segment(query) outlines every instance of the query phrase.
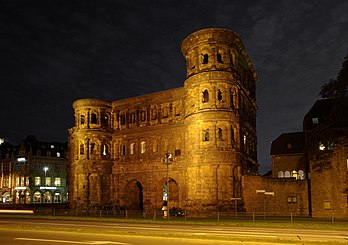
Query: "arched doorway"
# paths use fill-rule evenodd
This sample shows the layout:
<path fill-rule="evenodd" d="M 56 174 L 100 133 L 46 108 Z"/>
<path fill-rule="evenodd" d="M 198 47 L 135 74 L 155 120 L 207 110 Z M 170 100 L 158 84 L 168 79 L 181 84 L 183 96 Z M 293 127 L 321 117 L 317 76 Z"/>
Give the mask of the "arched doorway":
<path fill-rule="evenodd" d="M 52 201 L 52 196 L 50 192 L 48 191 L 46 191 L 43 196 L 44 198 L 43 197 L 44 203 L 51 203 Z"/>
<path fill-rule="evenodd" d="M 140 182 L 135 180 L 133 180 L 127 184 L 126 191 L 126 209 L 131 210 L 143 210 L 143 188 Z"/>
<path fill-rule="evenodd" d="M 42 198 L 41 192 L 37 191 L 33 194 L 33 203 L 41 203 L 41 196 Z"/>
<path fill-rule="evenodd" d="M 10 201 L 10 197 L 9 192 L 4 192 L 2 195 L 2 203 L 9 203 Z"/>
<path fill-rule="evenodd" d="M 56 203 L 61 203 L 62 202 L 61 197 L 60 191 L 59 193 L 58 191 L 54 193 L 53 198 L 53 202 Z"/>
<path fill-rule="evenodd" d="M 179 189 L 177 184 L 175 180 L 171 179 L 169 179 L 169 202 L 170 208 L 179 206 Z M 165 181 L 163 188 L 163 200 L 165 204 L 167 200 L 167 184 Z"/>

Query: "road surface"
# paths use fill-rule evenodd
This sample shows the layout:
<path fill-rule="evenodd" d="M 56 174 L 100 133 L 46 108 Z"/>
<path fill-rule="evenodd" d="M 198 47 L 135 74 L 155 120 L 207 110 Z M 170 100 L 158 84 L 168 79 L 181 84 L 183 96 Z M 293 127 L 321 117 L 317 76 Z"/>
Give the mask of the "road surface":
<path fill-rule="evenodd" d="M 65 244 L 123 244 L 127 245 L 146 244 L 164 244 L 168 245 L 175 244 L 235 244 L 239 243 L 250 244 L 245 242 L 261 240 L 276 242 L 282 240 L 297 241 L 301 244 L 308 241 L 327 242 L 335 242 L 348 243 L 348 229 L 340 230 L 329 229 L 325 230 L 321 229 L 297 229 L 275 228 L 255 228 L 234 226 L 216 225 L 204 225 L 149 223 L 146 224 L 113 222 L 56 220 L 11 218 L 0 217 L 0 244 Z"/>

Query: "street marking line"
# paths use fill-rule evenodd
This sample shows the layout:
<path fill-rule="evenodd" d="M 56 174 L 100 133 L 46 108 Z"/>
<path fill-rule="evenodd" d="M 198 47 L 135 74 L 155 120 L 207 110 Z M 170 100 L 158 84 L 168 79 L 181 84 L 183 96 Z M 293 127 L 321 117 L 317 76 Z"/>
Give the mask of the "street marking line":
<path fill-rule="evenodd" d="M 252 234 L 244 234 L 236 232 L 232 233 L 234 234 L 230 233 L 231 234 L 224 233 L 191 233 L 194 235 L 210 235 L 215 234 L 213 235 L 227 236 L 227 235 L 231 236 L 250 237 L 254 237 L 271 238 L 277 238 L 277 236 L 272 235 L 268 235 Z"/>
<path fill-rule="evenodd" d="M 110 244 L 127 245 L 127 243 L 118 242 L 106 241 L 77 241 L 61 240 L 47 239 L 29 238 L 13 238 L 16 240 L 30 241 L 47 242 L 65 243 L 74 244 Z"/>

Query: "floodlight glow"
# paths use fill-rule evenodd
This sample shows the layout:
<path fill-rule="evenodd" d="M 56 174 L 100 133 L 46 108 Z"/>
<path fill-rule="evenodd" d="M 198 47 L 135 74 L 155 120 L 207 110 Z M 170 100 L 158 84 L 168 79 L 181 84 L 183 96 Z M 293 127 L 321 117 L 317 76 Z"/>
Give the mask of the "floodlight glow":
<path fill-rule="evenodd" d="M 26 158 L 24 157 L 20 157 L 16 159 L 18 160 L 16 161 L 21 162 L 26 162 Z"/>

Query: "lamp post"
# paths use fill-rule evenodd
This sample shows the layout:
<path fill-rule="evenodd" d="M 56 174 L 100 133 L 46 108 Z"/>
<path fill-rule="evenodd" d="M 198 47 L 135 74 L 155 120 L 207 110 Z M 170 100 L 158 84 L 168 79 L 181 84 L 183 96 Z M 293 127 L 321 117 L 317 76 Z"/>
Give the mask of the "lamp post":
<path fill-rule="evenodd" d="M 169 220 L 169 215 L 170 217 L 169 210 L 169 171 L 168 166 L 173 163 L 174 159 L 171 153 L 167 152 L 166 151 L 165 157 L 162 158 L 162 163 L 165 164 L 166 164 L 166 189 L 167 213 L 167 220 Z"/>
<path fill-rule="evenodd" d="M 45 180 L 44 178 L 45 184 L 44 186 L 46 186 L 46 174 L 49 168 L 46 166 L 43 168 L 45 175 Z"/>
<path fill-rule="evenodd" d="M 256 193 L 263 193 L 264 195 L 263 204 L 263 208 L 264 218 L 265 220 L 265 216 L 266 202 L 266 197 L 267 195 L 274 196 L 274 192 L 268 192 L 264 190 L 256 190 Z"/>

